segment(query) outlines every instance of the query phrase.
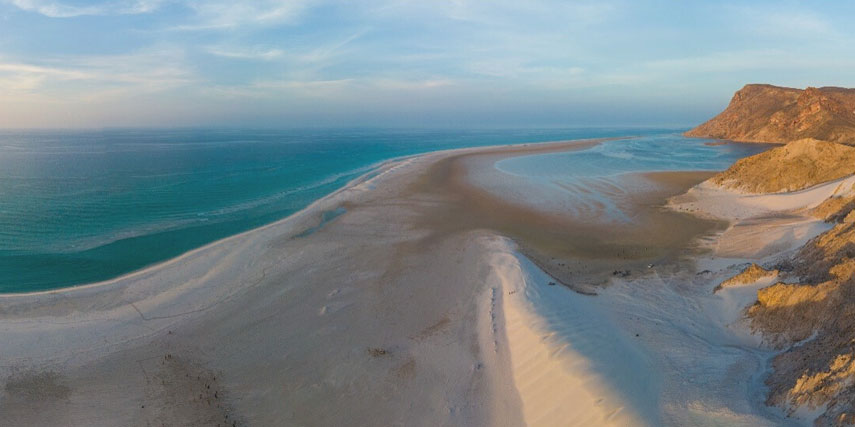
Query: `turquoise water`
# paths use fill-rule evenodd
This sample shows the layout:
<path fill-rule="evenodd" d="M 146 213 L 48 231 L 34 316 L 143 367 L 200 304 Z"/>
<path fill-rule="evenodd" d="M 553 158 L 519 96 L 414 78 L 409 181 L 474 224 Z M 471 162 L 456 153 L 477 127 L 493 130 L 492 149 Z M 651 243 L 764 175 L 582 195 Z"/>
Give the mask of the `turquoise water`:
<path fill-rule="evenodd" d="M 585 150 L 532 155 L 509 158 L 496 163 L 496 167 L 504 172 L 546 181 L 575 179 L 580 177 L 593 178 L 608 178 L 631 172 L 676 171 L 713 171 L 725 169 L 736 160 L 765 150 L 767 146 L 760 144 L 742 144 L 734 143 L 719 145 L 710 145 L 709 140 L 683 137 L 679 134 L 667 133 L 645 136 L 631 139 L 607 141 Z"/>
<path fill-rule="evenodd" d="M 0 132 L 0 292 L 21 292 L 50 289 L 109 279 L 173 257 L 204 244 L 281 219 L 337 189 L 382 160 L 440 149 L 488 145 L 630 135 L 653 135 L 672 131 L 660 129 L 585 128 L 575 129 L 462 131 L 458 130 L 381 130 L 359 129 L 260 131 L 244 130 L 117 130 L 90 132 Z"/>
<path fill-rule="evenodd" d="M 680 171 L 713 171 L 725 169 L 738 159 L 767 150 L 767 145 L 733 143 L 721 145 L 710 145 L 708 140 L 683 137 L 675 133 L 667 133 L 622 140 L 607 141 L 584 150 L 513 157 L 496 162 L 495 167 L 501 171 L 522 178 L 532 183 L 518 197 L 524 198 L 526 204 L 537 204 L 544 208 L 567 214 L 603 221 L 628 223 L 633 221 L 633 213 L 626 210 L 632 206 L 625 202 L 631 195 L 650 187 L 650 183 L 638 177 L 637 172 Z M 500 189 L 501 193 L 511 193 Z"/>

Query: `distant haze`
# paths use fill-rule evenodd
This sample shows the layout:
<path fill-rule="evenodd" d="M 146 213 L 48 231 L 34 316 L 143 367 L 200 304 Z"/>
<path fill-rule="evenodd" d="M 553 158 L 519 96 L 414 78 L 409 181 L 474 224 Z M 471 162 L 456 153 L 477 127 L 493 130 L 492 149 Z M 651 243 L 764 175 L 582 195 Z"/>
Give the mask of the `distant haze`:
<path fill-rule="evenodd" d="M 847 1 L 724 1 L 720 2 L 631 0 L 532 1 L 264 0 L 237 2 L 230 0 L 0 0 L 0 128 L 29 128 L 220 126 L 275 127 L 308 126 L 387 126 L 432 127 L 628 125 L 692 126 L 723 110 L 734 91 L 747 83 L 758 82 L 797 87 L 831 85 L 855 87 L 855 31 L 851 24 L 855 3 Z"/>

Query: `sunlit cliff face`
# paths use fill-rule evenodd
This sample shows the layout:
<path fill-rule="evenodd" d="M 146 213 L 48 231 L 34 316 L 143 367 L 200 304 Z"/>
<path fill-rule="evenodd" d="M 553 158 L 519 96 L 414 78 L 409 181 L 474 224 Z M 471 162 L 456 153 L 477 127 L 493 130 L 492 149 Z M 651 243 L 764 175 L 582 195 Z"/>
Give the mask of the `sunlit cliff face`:
<path fill-rule="evenodd" d="M 782 347 L 806 340 L 777 356 L 773 362 L 774 372 L 765 380 L 770 388 L 768 403 L 781 406 L 791 411 L 803 405 L 812 410 L 827 405 L 824 413 L 817 421 L 818 425 L 845 424 L 852 418 L 851 408 L 855 407 L 855 396 L 851 384 L 855 376 L 855 197 L 850 196 L 828 201 L 820 206 L 820 214 L 838 222 L 832 229 L 809 242 L 794 258 L 794 274 L 802 280 L 796 284 L 779 283 L 759 291 L 758 300 L 747 312 L 753 328 L 762 333 L 771 344 Z"/>
<path fill-rule="evenodd" d="M 797 89 L 761 84 L 748 84 L 735 94 L 727 108 L 717 116 L 687 133 L 691 136 L 730 139 L 742 141 L 780 143 L 810 138 L 850 145 L 855 145 L 855 89 L 832 87 Z"/>

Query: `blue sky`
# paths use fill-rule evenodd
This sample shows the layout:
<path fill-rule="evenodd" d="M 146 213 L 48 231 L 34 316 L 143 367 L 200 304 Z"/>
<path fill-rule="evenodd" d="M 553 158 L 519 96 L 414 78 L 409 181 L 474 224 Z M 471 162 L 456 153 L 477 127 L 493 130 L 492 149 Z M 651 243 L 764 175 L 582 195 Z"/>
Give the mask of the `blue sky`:
<path fill-rule="evenodd" d="M 455 0 L 260 0 L 241 2 L 225 0 L 0 0 L 0 127 L 97 127 L 246 126 L 250 127 L 337 126 L 490 127 L 494 126 L 693 125 L 722 110 L 734 91 L 749 81 L 800 87 L 830 85 L 855 87 L 855 1 L 721 1 L 609 0 L 594 1 L 512 0 L 473 1 Z"/>

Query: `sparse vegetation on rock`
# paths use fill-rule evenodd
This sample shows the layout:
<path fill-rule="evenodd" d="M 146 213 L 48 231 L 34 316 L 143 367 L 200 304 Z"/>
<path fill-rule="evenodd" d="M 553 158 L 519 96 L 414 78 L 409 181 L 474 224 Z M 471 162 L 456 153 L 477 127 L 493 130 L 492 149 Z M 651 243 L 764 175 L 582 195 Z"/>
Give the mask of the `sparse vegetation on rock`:
<path fill-rule="evenodd" d="M 737 161 L 727 170 L 714 176 L 709 180 L 718 185 L 751 193 L 769 193 L 801 190 L 825 182 L 855 174 L 855 148 L 839 144 L 811 139 L 804 139 Z"/>
<path fill-rule="evenodd" d="M 816 217 L 830 223 L 843 222 L 847 216 L 855 209 L 855 186 L 852 189 L 853 194 L 830 197 L 818 206 L 813 209 L 812 214 Z"/>
<path fill-rule="evenodd" d="M 855 221 L 846 222 L 847 218 L 855 217 L 855 206 L 837 200 L 828 202 L 826 206 L 843 206 L 832 214 L 839 224 L 808 242 L 794 258 L 795 271 L 801 282 L 795 284 L 777 283 L 758 292 L 758 301 L 746 311 L 753 329 L 762 332 L 770 344 L 787 349 L 773 359 L 773 373 L 765 380 L 770 389 L 767 404 L 782 406 L 792 412 L 796 407 L 805 406 L 812 410 L 826 406 L 823 413 L 816 421 L 816 425 L 844 425 L 855 422 Z"/>
<path fill-rule="evenodd" d="M 724 281 L 715 288 L 714 293 L 724 288 L 754 283 L 761 279 L 776 276 L 779 274 L 779 270 L 767 270 L 753 262 L 751 265 L 746 268 L 740 273 Z"/>

